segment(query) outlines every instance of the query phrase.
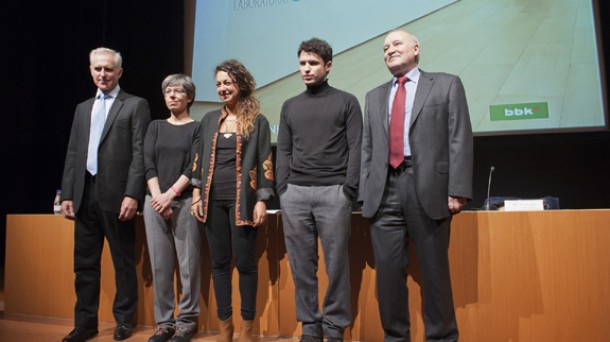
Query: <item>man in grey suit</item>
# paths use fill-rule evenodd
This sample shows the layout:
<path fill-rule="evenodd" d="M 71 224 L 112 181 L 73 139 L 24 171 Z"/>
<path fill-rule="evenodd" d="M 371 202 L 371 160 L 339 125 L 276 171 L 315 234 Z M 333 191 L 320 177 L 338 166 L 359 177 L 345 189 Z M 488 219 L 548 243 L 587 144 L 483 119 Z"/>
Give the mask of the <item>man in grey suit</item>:
<path fill-rule="evenodd" d="M 131 337 L 133 320 L 137 309 L 137 282 L 135 264 L 135 213 L 144 196 L 145 186 L 143 159 L 143 139 L 150 120 L 150 109 L 146 100 L 129 94 L 120 89 L 118 82 L 122 74 L 122 58 L 118 52 L 105 48 L 98 48 L 90 52 L 90 70 L 93 81 L 98 89 L 95 97 L 79 104 L 75 111 L 65 163 L 62 185 L 62 213 L 66 218 L 75 220 L 74 245 L 74 260 L 75 288 L 77 299 L 75 307 L 75 328 L 64 338 L 62 342 L 75 342 L 86 341 L 98 333 L 98 313 L 100 289 L 100 261 L 105 237 L 108 242 L 115 270 L 116 295 L 113 305 L 113 313 L 117 323 L 113 338 L 118 341 Z"/>
<path fill-rule="evenodd" d="M 473 138 L 465 93 L 460 79 L 456 76 L 443 73 L 428 73 L 417 68 L 421 48 L 415 36 L 403 31 L 391 31 L 385 39 L 383 49 L 386 66 L 393 76 L 392 80 L 370 91 L 366 96 L 361 161 L 361 174 L 359 199 L 362 203 L 363 216 L 369 218 L 376 270 L 378 293 L 379 310 L 386 341 L 410 341 L 410 326 L 407 288 L 408 242 L 413 241 L 421 271 L 423 295 L 423 312 L 426 341 L 458 341 L 458 332 L 453 304 L 448 255 L 451 216 L 458 213 L 472 195 Z"/>

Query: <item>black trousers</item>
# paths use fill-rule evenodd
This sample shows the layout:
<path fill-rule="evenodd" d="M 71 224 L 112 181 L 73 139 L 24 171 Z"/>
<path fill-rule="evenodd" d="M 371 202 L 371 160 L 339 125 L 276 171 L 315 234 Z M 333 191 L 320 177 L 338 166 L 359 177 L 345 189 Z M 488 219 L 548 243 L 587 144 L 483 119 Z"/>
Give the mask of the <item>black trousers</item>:
<path fill-rule="evenodd" d="M 241 301 L 241 318 L 249 321 L 254 320 L 256 311 L 256 300 L 258 280 L 258 261 L 255 254 L 257 229 L 250 226 L 236 226 L 234 200 L 210 200 L 205 228 L 211 260 L 213 285 L 217 303 L 217 313 L 220 320 L 226 320 L 232 316 L 232 289 L 231 264 L 232 258 L 239 274 L 239 286 Z"/>
<path fill-rule="evenodd" d="M 75 218 L 74 247 L 74 260 L 75 288 L 77 300 L 75 307 L 75 326 L 90 328 L 97 327 L 100 295 L 101 257 L 105 238 L 108 242 L 115 271 L 115 283 L 116 293 L 113 304 L 113 313 L 117 323 L 133 323 L 137 308 L 137 277 L 135 265 L 135 218 L 128 221 L 119 221 L 117 212 L 110 212 L 101 210 L 95 188 L 95 177 L 87 177 L 83 198 L 83 202 Z"/>
<path fill-rule="evenodd" d="M 409 241 L 413 242 L 420 267 L 423 297 L 423 315 L 426 341 L 457 341 L 458 333 L 453 302 L 448 255 L 451 217 L 441 220 L 430 219 L 421 206 L 415 190 L 413 169 L 408 167 L 398 171 L 390 170 L 379 210 L 371 220 L 371 238 L 374 252 L 380 314 L 386 341 L 410 341 L 410 325 L 408 305 L 407 273 Z"/>

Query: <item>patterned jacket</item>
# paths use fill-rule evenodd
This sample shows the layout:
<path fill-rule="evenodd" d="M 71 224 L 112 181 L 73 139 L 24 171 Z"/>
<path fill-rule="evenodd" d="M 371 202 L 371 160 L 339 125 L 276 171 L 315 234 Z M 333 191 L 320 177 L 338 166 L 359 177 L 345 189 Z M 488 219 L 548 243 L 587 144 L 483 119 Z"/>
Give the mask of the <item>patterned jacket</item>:
<path fill-rule="evenodd" d="M 237 195 L 235 208 L 236 226 L 253 225 L 253 212 L 256 202 L 268 200 L 273 197 L 273 182 L 274 178 L 269 123 L 263 115 L 258 115 L 255 121 L 253 130 L 247 140 L 244 135 L 237 134 L 236 163 L 236 183 Z M 216 146 L 219 135 L 219 128 L 222 121 L 227 115 L 226 111 L 222 109 L 207 113 L 201 121 L 199 145 L 193 165 L 193 177 L 191 181 L 194 186 L 202 189 L 201 196 L 203 203 L 203 220 L 206 221 L 208 211 L 210 190 L 215 165 L 216 153 Z"/>

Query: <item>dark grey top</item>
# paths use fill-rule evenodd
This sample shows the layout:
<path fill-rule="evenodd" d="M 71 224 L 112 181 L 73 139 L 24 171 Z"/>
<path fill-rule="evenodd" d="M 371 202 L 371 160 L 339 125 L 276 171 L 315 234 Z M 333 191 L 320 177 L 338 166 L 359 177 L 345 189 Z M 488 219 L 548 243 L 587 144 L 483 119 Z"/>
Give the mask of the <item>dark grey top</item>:
<path fill-rule="evenodd" d="M 236 133 L 219 133 L 219 137 L 216 146 L 216 159 L 210 192 L 210 198 L 213 200 L 234 200 L 236 197 L 236 177 L 237 173 L 236 166 L 236 148 L 237 144 Z"/>
<path fill-rule="evenodd" d="M 192 164 L 196 149 L 198 145 L 199 131 L 199 123 L 194 121 L 183 125 L 175 125 L 170 123 L 166 120 L 154 120 L 149 126 L 144 142 L 144 153 L 145 175 L 147 181 L 154 177 L 158 177 L 160 190 L 163 192 L 167 191 L 176 181 L 182 174 L 190 179 L 192 176 Z M 183 190 L 180 198 L 191 196 L 190 186 Z"/>
<path fill-rule="evenodd" d="M 277 146 L 277 192 L 282 195 L 288 183 L 306 186 L 326 186 L 342 184 L 344 193 L 351 199 L 355 198 L 359 177 L 362 130 L 362 112 L 356 97 L 351 94 L 332 87 L 325 82 L 317 86 L 309 87 L 301 94 L 286 101 L 282 106 Z"/>

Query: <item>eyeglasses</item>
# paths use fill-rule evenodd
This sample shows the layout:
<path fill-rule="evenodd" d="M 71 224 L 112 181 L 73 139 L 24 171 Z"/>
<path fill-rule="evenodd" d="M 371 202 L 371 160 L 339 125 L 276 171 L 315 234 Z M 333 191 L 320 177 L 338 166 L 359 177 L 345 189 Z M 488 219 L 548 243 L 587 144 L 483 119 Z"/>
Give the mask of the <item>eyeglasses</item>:
<path fill-rule="evenodd" d="M 187 91 L 183 88 L 167 88 L 164 90 L 164 94 L 167 95 L 171 95 L 172 93 L 179 94 L 185 94 L 186 92 Z"/>

